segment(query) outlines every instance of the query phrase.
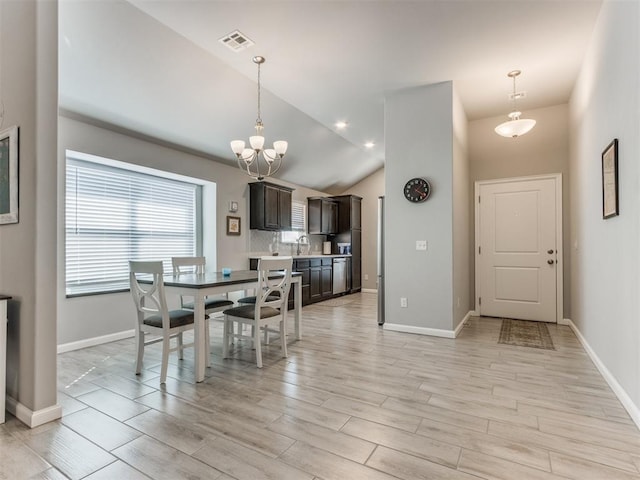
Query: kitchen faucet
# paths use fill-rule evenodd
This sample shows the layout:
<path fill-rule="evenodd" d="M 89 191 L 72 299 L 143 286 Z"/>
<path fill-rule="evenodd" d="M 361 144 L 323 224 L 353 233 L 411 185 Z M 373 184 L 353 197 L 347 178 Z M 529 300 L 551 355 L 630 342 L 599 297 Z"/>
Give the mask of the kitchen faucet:
<path fill-rule="evenodd" d="M 304 234 L 297 239 L 297 244 L 296 255 L 301 255 L 301 251 L 300 244 L 301 246 L 301 241 L 303 238 L 307 240 L 307 244 L 309 240 L 308 235 Z"/>

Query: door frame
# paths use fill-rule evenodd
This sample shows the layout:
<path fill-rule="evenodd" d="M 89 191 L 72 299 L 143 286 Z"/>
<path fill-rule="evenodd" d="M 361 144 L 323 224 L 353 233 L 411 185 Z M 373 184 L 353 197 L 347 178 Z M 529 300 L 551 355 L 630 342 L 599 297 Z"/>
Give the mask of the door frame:
<path fill-rule="evenodd" d="M 480 316 L 480 306 L 478 302 L 480 287 L 479 263 L 480 229 L 479 188 L 483 185 L 524 182 L 535 180 L 553 179 L 555 183 L 556 209 L 556 244 L 557 248 L 556 263 L 556 324 L 564 324 L 563 311 L 563 276 L 564 265 L 563 256 L 564 252 L 563 245 L 563 234 L 562 227 L 563 223 L 562 186 L 562 173 L 550 174 L 483 180 L 474 182 L 475 238 L 474 248 L 475 268 L 474 274 L 475 278 L 474 307 L 475 312 Z"/>

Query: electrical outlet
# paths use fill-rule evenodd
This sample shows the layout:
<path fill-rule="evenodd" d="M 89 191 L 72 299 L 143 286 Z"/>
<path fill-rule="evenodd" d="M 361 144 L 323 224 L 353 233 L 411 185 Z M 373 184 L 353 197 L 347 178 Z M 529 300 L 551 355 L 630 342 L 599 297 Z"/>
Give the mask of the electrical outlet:
<path fill-rule="evenodd" d="M 364 274 L 364 279 L 366 282 L 369 278 L 368 274 Z"/>
<path fill-rule="evenodd" d="M 458 296 L 457 298 L 457 308 L 459 308 L 461 304 L 460 298 Z"/>
<path fill-rule="evenodd" d="M 407 299 L 406 297 L 401 297 L 400 300 L 400 304 L 401 308 L 407 308 L 408 304 Z"/>
<path fill-rule="evenodd" d="M 427 249 L 427 241 L 425 240 L 417 240 L 416 243 L 416 250 L 421 250 L 426 251 Z"/>

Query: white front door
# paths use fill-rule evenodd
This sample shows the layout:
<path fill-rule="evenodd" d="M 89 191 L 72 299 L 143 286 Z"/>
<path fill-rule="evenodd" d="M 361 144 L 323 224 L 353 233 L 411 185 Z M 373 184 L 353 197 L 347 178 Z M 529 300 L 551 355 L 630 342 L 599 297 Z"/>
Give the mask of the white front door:
<path fill-rule="evenodd" d="M 478 182 L 476 190 L 477 219 L 476 282 L 478 302 L 477 307 L 481 315 L 550 322 L 557 322 L 558 278 L 563 278 L 557 272 L 561 246 L 558 230 L 562 226 L 559 221 L 561 198 L 559 184 L 562 178 L 558 176 L 544 178 L 534 177 L 509 181 Z"/>

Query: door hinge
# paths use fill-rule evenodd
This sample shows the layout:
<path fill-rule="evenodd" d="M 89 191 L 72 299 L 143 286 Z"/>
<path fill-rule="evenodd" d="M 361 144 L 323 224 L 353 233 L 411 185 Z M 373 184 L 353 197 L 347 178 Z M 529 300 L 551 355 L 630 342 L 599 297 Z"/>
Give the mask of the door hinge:
<path fill-rule="evenodd" d="M 478 249 L 478 253 L 481 254 L 481 246 L 479 246 Z"/>
<path fill-rule="evenodd" d="M 478 203 L 481 203 L 481 196 L 478 196 Z"/>
<path fill-rule="evenodd" d="M 481 305 L 481 297 L 479 297 L 478 300 L 480 307 Z"/>

